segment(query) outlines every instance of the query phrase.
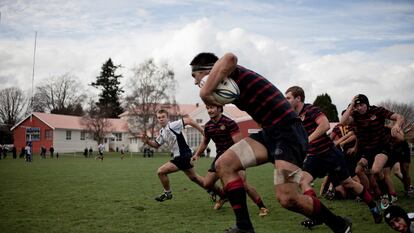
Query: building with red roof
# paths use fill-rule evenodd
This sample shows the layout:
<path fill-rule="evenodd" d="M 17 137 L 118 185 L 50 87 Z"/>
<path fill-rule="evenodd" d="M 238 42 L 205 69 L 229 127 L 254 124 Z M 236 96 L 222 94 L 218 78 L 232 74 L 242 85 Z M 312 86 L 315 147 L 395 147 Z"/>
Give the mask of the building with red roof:
<path fill-rule="evenodd" d="M 42 145 L 47 148 L 54 147 L 55 151 L 60 153 L 75 152 L 80 152 L 87 148 L 92 147 L 95 152 L 97 150 L 98 142 L 94 140 L 88 129 L 83 117 L 35 112 L 34 113 L 15 125 L 12 129 L 15 148 L 21 148 L 25 146 L 27 142 L 32 142 L 33 153 L 39 153 Z M 109 150 L 114 151 L 124 145 L 127 150 L 134 152 L 141 151 L 143 146 L 139 134 L 134 134 L 128 122 L 132 117 L 139 117 L 139 113 L 131 113 L 127 111 L 119 115 L 120 119 L 108 119 L 111 125 L 104 142 L 107 151 Z M 202 126 L 210 119 L 204 104 L 180 104 L 175 107 L 168 107 L 171 120 L 175 120 L 184 116 L 189 116 Z M 227 116 L 236 121 L 239 125 L 242 135 L 246 137 L 251 133 L 257 131 L 259 127 L 246 112 L 239 110 L 235 105 L 225 105 L 223 113 Z M 185 134 L 189 145 L 194 151 L 202 140 L 202 135 L 196 130 L 191 127 L 186 127 Z M 213 142 L 210 142 L 211 156 L 215 156 L 215 146 Z M 159 106 L 160 109 L 165 106 Z"/>
<path fill-rule="evenodd" d="M 32 149 L 34 153 L 39 153 L 42 145 L 47 148 L 54 147 L 55 151 L 60 153 L 82 151 L 86 148 L 92 147 L 96 152 L 97 148 L 97 143 L 90 134 L 83 117 L 35 112 L 17 124 L 11 129 L 13 133 L 15 148 L 21 148 L 25 146 L 27 142 L 32 142 Z M 110 123 L 109 130 L 110 133 L 105 137 L 106 150 L 113 150 L 129 143 L 129 132 L 127 122 L 121 119 L 108 119 Z"/>

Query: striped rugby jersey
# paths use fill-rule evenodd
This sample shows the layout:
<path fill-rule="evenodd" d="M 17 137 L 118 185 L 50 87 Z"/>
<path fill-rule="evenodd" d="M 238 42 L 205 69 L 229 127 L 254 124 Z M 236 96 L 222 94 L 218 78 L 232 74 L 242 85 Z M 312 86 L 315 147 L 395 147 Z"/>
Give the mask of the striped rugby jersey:
<path fill-rule="evenodd" d="M 387 134 L 384 126 L 385 124 L 385 120 L 390 118 L 394 113 L 382 107 L 370 106 L 365 114 L 360 114 L 356 111 L 352 112 L 351 116 L 352 116 L 355 127 L 355 133 L 357 137 L 358 141 L 358 148 L 368 149 L 372 149 L 389 143 L 390 139 L 390 134 Z"/>
<path fill-rule="evenodd" d="M 269 81 L 265 78 L 258 74 L 241 66 L 238 65 L 230 76 L 237 84 L 240 90 L 240 95 L 238 99 L 233 102 L 238 108 L 245 111 L 260 125 L 265 128 L 278 124 L 289 122 L 292 119 L 297 118 L 297 115 L 282 93 Z"/>
<path fill-rule="evenodd" d="M 300 119 L 301 119 L 304 126 L 308 135 L 311 135 L 319 125 L 315 121 L 320 117 L 325 115 L 319 108 L 310 104 L 304 104 L 303 108 L 299 114 Z M 333 145 L 333 143 L 326 133 L 309 143 L 308 152 L 307 150 L 308 155 L 314 155 L 322 153 L 328 151 Z"/>
<path fill-rule="evenodd" d="M 236 122 L 224 115 L 221 115 L 221 118 L 216 122 L 209 120 L 205 125 L 205 130 L 204 128 L 205 136 L 207 141 L 213 140 L 216 146 L 216 152 L 218 157 L 234 144 L 232 136 L 240 132 L 239 128 Z"/>

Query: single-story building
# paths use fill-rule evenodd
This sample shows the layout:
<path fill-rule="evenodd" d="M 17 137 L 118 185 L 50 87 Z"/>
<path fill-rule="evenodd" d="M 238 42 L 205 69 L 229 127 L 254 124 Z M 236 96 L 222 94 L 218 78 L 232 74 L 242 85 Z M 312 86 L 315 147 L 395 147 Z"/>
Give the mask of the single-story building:
<path fill-rule="evenodd" d="M 96 152 L 98 143 L 89 132 L 83 117 L 35 112 L 16 124 L 12 129 L 14 140 L 14 144 L 18 150 L 26 145 L 27 142 L 32 142 L 33 153 L 40 153 L 41 146 L 46 147 L 48 151 L 53 146 L 55 151 L 60 153 L 79 152 L 91 147 Z M 123 145 L 128 151 L 135 152 L 142 151 L 142 143 L 139 134 L 132 134 L 128 122 L 129 117 L 138 117 L 126 112 L 120 115 L 120 119 L 108 119 L 110 123 L 109 131 L 104 140 L 106 151 L 115 151 Z M 235 105 L 225 105 L 223 114 L 234 120 L 239 125 L 242 135 L 245 137 L 254 132 L 258 131 L 260 127 L 246 112 L 239 110 Z M 180 104 L 177 109 L 171 109 L 171 120 L 178 119 L 178 117 L 187 116 L 192 118 L 203 127 L 208 120 L 210 120 L 205 105 L 195 104 Z M 195 150 L 202 139 L 202 135 L 195 129 L 191 127 L 186 127 L 184 134 L 190 147 Z M 211 141 L 209 145 L 211 151 L 210 156 L 216 156 L 216 148 L 214 142 Z"/>
<path fill-rule="evenodd" d="M 11 130 L 13 132 L 14 144 L 18 150 L 26 145 L 29 140 L 32 144 L 32 149 L 34 153 L 40 153 L 41 146 L 46 147 L 48 151 L 52 146 L 58 153 L 77 152 L 83 151 L 86 148 L 92 148 L 96 152 L 98 143 L 93 139 L 93 135 L 89 133 L 88 128 L 84 121 L 84 117 L 55 114 L 33 112 L 33 113 L 15 125 Z M 107 151 L 111 150 L 115 150 L 123 145 L 126 147 L 129 143 L 129 132 L 127 122 L 121 119 L 107 119 L 110 123 L 109 129 L 109 133 L 105 136 L 104 143 Z"/>

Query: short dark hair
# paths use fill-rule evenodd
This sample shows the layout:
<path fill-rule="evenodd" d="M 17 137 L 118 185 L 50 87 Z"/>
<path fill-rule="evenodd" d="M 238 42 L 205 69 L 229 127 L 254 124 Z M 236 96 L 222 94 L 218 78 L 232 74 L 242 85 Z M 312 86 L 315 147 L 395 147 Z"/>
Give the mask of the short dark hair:
<path fill-rule="evenodd" d="M 289 88 L 288 88 L 286 92 L 284 93 L 286 94 L 290 92 L 291 92 L 294 98 L 298 97 L 298 96 L 300 97 L 302 102 L 306 101 L 305 100 L 305 96 L 304 91 L 301 87 L 297 86 L 293 86 Z"/>
<path fill-rule="evenodd" d="M 369 101 L 366 95 L 362 94 L 359 94 L 355 99 L 355 104 L 361 104 L 363 103 L 366 104 L 369 108 L 370 104 L 369 106 Z"/>
<path fill-rule="evenodd" d="M 156 114 L 166 114 L 168 116 L 169 115 L 168 111 L 164 109 L 159 109 L 161 110 L 158 110 Z"/>
<path fill-rule="evenodd" d="M 215 54 L 207 52 L 202 52 L 195 56 L 191 62 L 190 63 L 191 66 L 213 66 L 214 64 L 218 59 L 218 58 Z"/>

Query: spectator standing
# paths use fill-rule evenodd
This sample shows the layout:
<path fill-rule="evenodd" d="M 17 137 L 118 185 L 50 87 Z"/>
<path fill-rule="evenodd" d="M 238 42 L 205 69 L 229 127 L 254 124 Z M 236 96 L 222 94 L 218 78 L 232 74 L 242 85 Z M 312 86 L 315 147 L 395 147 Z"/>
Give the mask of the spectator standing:
<path fill-rule="evenodd" d="M 120 151 L 121 155 L 121 159 L 124 159 L 125 157 L 125 147 L 126 146 L 122 145 Z"/>
<path fill-rule="evenodd" d="M 45 159 L 46 157 L 46 151 L 47 151 L 45 146 L 42 145 L 41 148 L 41 153 L 40 154 L 42 159 Z"/>
<path fill-rule="evenodd" d="M 89 151 L 89 157 L 93 157 L 93 151 L 92 146 L 90 146 Z"/>
<path fill-rule="evenodd" d="M 53 158 L 54 154 L 54 148 L 52 145 L 49 150 L 50 153 L 50 157 Z M 57 155 L 57 157 L 58 157 L 58 156 Z"/>
<path fill-rule="evenodd" d="M 31 143 L 29 142 L 28 141 L 25 148 L 26 162 L 32 162 L 32 158 Z"/>

